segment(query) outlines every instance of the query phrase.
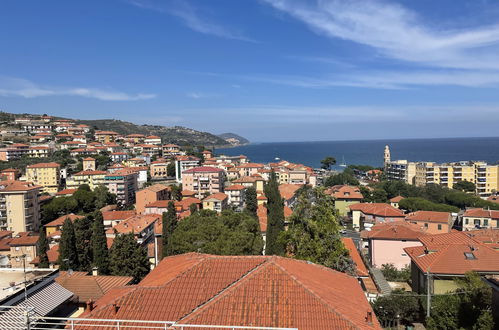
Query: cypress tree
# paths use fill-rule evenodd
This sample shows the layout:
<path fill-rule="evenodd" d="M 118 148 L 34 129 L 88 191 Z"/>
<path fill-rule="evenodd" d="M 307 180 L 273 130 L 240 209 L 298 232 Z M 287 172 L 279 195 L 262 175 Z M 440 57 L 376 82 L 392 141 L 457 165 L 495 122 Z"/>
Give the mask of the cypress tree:
<path fill-rule="evenodd" d="M 169 256 L 173 254 L 173 248 L 171 242 L 171 237 L 174 231 L 177 224 L 177 219 L 175 206 L 173 201 L 169 201 L 167 209 L 167 212 L 163 213 L 162 220 L 162 257 Z"/>
<path fill-rule="evenodd" d="M 246 189 L 245 196 L 245 210 L 246 210 L 250 213 L 256 217 L 257 215 L 258 204 L 257 203 L 257 195 L 256 190 L 254 187 L 250 187 Z"/>
<path fill-rule="evenodd" d="M 103 223 L 103 218 L 101 212 L 97 212 L 92 228 L 92 236 L 91 240 L 93 260 L 92 267 L 97 267 L 99 274 L 105 275 L 109 275 L 109 252 L 107 246 L 107 240 Z"/>
<path fill-rule="evenodd" d="M 193 203 L 189 205 L 190 214 L 192 215 L 198 211 L 197 205 L 194 203 Z"/>
<path fill-rule="evenodd" d="M 48 241 L 46 235 L 45 228 L 42 226 L 40 229 L 38 245 L 38 249 L 39 263 L 38 267 L 41 268 L 48 268 L 49 266 L 49 261 L 47 253 L 48 249 L 49 251 L 49 246 Z"/>
<path fill-rule="evenodd" d="M 150 271 L 150 263 L 148 259 L 146 249 L 138 244 L 135 239 L 133 232 L 128 234 L 120 234 L 116 236 L 110 251 L 110 269 L 112 275 L 123 276 L 132 276 L 134 283 L 138 282 Z"/>
<path fill-rule="evenodd" d="M 59 254 L 58 263 L 60 266 L 59 270 L 78 269 L 79 265 L 78 258 L 78 254 L 76 248 L 76 241 L 74 227 L 73 222 L 68 218 L 66 218 L 63 224 L 61 237 L 59 245 Z"/>
<path fill-rule="evenodd" d="M 264 186 L 264 191 L 268 201 L 267 207 L 268 211 L 266 239 L 266 246 L 265 251 L 267 255 L 283 255 L 285 251 L 284 245 L 278 241 L 278 236 L 284 229 L 284 203 L 279 191 L 277 179 L 275 173 L 272 172 L 269 182 Z"/>
<path fill-rule="evenodd" d="M 77 255 L 78 253 L 78 267 L 74 268 L 78 270 L 87 272 L 91 270 L 92 256 L 92 248 L 90 242 L 91 242 L 92 230 L 93 217 L 87 215 L 87 217 L 76 219 L 74 223 L 75 240 Z"/>

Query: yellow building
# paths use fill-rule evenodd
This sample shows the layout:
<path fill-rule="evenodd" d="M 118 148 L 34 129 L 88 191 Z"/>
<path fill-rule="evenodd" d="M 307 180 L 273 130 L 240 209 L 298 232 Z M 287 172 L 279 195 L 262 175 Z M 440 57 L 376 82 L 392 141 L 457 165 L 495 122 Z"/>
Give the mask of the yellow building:
<path fill-rule="evenodd" d="M 86 184 L 90 187 L 91 190 L 94 190 L 98 185 L 102 185 L 105 181 L 105 177 L 107 173 L 106 171 L 82 171 L 72 175 L 71 177 L 67 179 L 66 186 L 69 189 L 78 189 L 81 185 Z"/>
<path fill-rule="evenodd" d="M 474 183 L 476 187 L 476 193 L 481 196 L 488 196 L 499 189 L 499 165 L 489 165 L 484 162 L 465 162 L 447 163 L 439 164 L 431 162 L 422 162 L 416 164 L 416 168 L 415 185 L 422 186 L 429 184 L 437 184 L 452 189 L 455 184 L 461 181 L 466 181 Z"/>
<path fill-rule="evenodd" d="M 388 180 L 396 180 L 403 181 L 409 184 L 415 184 L 415 179 L 417 167 L 415 162 L 409 162 L 406 160 L 396 160 L 385 163 L 385 173 Z"/>
<path fill-rule="evenodd" d="M 40 163 L 27 166 L 26 171 L 26 177 L 27 181 L 32 182 L 43 187 L 43 192 L 54 194 L 59 190 L 60 184 L 60 165 L 57 163 L 51 162 L 53 163 Z"/>
<path fill-rule="evenodd" d="M 42 188 L 29 182 L 13 181 L 4 181 L 0 183 L 0 230 L 8 230 L 16 233 L 30 231 L 38 231 L 40 226 L 40 214 L 39 195 Z"/>

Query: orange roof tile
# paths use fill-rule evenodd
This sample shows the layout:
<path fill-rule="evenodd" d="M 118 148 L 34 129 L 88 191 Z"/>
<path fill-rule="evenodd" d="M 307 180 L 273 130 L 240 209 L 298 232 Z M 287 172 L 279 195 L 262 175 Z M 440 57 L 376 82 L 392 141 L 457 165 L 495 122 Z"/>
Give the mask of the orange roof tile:
<path fill-rule="evenodd" d="M 153 214 L 146 214 L 142 215 L 136 215 L 126 219 L 126 220 L 122 221 L 115 226 L 110 228 L 105 232 L 108 234 L 114 234 L 115 231 L 121 234 L 124 233 L 129 233 L 133 232 L 136 234 L 138 234 L 144 229 L 158 220 L 161 221 L 161 215 Z"/>
<path fill-rule="evenodd" d="M 365 214 L 380 216 L 385 217 L 404 217 L 403 212 L 395 208 L 388 204 L 384 203 L 358 203 L 349 206 L 350 210 L 358 210 Z"/>
<path fill-rule="evenodd" d="M 418 241 L 418 239 L 426 234 L 424 230 L 419 226 L 408 223 L 404 221 L 395 221 L 397 222 L 381 223 L 377 224 L 372 227 L 370 231 L 365 230 L 361 232 L 361 237 L 369 239 L 377 239 L 400 240 L 407 240 Z"/>
<path fill-rule="evenodd" d="M 425 211 L 416 211 L 406 216 L 406 220 L 409 221 L 420 221 L 437 223 L 448 224 L 451 220 L 451 213 L 447 212 Z"/>
<path fill-rule="evenodd" d="M 81 215 L 76 215 L 72 213 L 70 214 L 64 215 L 46 224 L 45 223 L 45 227 L 55 227 L 62 226 L 66 219 L 70 219 L 73 222 L 77 219 L 85 218 L 85 216 Z"/>
<path fill-rule="evenodd" d="M 350 186 L 346 185 L 335 185 L 326 190 L 326 193 L 331 195 L 332 196 L 337 199 L 356 199 L 360 200 L 363 199 L 363 195 L 360 193 L 360 189 L 357 187 Z"/>
<path fill-rule="evenodd" d="M 59 164 L 54 162 L 49 162 L 51 163 L 41 163 L 29 165 L 28 164 L 27 168 L 59 168 L 60 166 Z"/>
<path fill-rule="evenodd" d="M 230 186 L 226 188 L 225 187 L 225 191 L 237 191 L 246 189 L 247 188 L 242 185 L 238 184 L 234 184 Z"/>
<path fill-rule="evenodd" d="M 475 217 L 486 218 L 499 219 L 499 211 L 493 210 L 487 210 L 479 208 L 476 208 L 472 209 L 468 209 L 465 211 L 463 216 L 468 217 Z"/>
<path fill-rule="evenodd" d="M 123 220 L 127 219 L 136 215 L 136 211 L 134 210 L 114 210 L 112 211 L 108 211 L 102 212 L 103 220 L 106 221 L 110 221 Z"/>
<path fill-rule="evenodd" d="M 291 184 L 282 184 L 278 186 L 281 197 L 287 200 L 291 199 L 296 193 L 303 185 Z"/>
<path fill-rule="evenodd" d="M 350 238 L 344 237 L 343 239 L 342 237 L 342 242 L 349 252 L 351 258 L 355 264 L 356 266 L 356 270 L 357 276 L 362 277 L 368 277 L 369 273 L 358 251 L 352 238 Z"/>
<path fill-rule="evenodd" d="M 20 232 L 15 236 L 14 236 L 10 242 L 10 246 L 32 246 L 37 244 L 38 242 L 39 237 L 38 233 L 30 232 Z"/>
<path fill-rule="evenodd" d="M 220 193 L 215 193 L 210 195 L 203 200 L 204 201 L 215 199 L 215 200 L 222 201 L 228 199 L 228 196 L 226 194 L 222 193 L 218 192 Z"/>
<path fill-rule="evenodd" d="M 403 198 L 404 200 L 404 197 L 399 195 L 399 196 L 394 197 L 390 199 L 390 202 L 395 203 L 399 203 Z"/>

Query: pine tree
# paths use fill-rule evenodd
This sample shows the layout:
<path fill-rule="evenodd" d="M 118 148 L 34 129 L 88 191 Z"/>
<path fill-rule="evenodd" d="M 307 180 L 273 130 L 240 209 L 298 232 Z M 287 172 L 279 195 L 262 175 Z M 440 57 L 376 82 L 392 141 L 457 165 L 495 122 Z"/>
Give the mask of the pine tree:
<path fill-rule="evenodd" d="M 174 202 L 170 201 L 167 208 L 167 212 L 163 213 L 162 222 L 162 257 L 169 256 L 173 254 L 173 248 L 171 242 L 171 237 L 176 227 L 177 223 L 176 209 L 175 208 Z"/>
<path fill-rule="evenodd" d="M 266 244 L 265 251 L 267 255 L 283 255 L 285 251 L 283 244 L 278 241 L 278 236 L 284 229 L 284 203 L 279 191 L 279 188 L 276 176 L 274 172 L 272 172 L 269 182 L 264 186 L 264 191 L 268 201 L 267 205 L 268 213 L 267 221 Z"/>
<path fill-rule="evenodd" d="M 133 232 L 128 234 L 120 234 L 116 236 L 110 251 L 110 269 L 112 275 L 121 276 L 132 276 L 135 283 L 139 282 L 150 270 L 150 263 L 148 259 L 146 249 L 138 244 L 135 239 Z"/>
<path fill-rule="evenodd" d="M 257 215 L 258 204 L 257 203 L 257 195 L 256 190 L 254 187 L 250 187 L 246 189 L 245 196 L 245 209 L 250 213 L 256 217 Z"/>
<path fill-rule="evenodd" d="M 49 251 L 49 246 L 48 241 L 46 235 L 45 228 L 42 226 L 40 229 L 39 239 L 38 244 L 38 249 L 39 263 L 38 267 L 41 268 L 48 268 L 49 266 L 49 261 L 47 253 L 48 249 Z"/>
<path fill-rule="evenodd" d="M 59 245 L 59 254 L 58 263 L 60 266 L 59 270 L 78 269 L 79 265 L 78 258 L 78 254 L 76 248 L 76 241 L 74 227 L 73 222 L 68 218 L 66 218 L 61 229 L 62 233 Z"/>
<path fill-rule="evenodd" d="M 99 274 L 105 275 L 109 275 L 109 252 L 107 246 L 107 240 L 103 223 L 103 218 L 101 212 L 97 212 L 92 228 L 92 236 L 91 240 L 93 260 L 92 267 L 97 267 Z"/>
<path fill-rule="evenodd" d="M 92 234 L 92 229 L 93 217 L 88 216 L 82 218 L 76 219 L 74 223 L 74 228 L 76 249 L 78 256 L 78 267 L 75 267 L 76 270 L 89 272 L 91 270 L 92 256 L 92 248 L 90 243 Z"/>

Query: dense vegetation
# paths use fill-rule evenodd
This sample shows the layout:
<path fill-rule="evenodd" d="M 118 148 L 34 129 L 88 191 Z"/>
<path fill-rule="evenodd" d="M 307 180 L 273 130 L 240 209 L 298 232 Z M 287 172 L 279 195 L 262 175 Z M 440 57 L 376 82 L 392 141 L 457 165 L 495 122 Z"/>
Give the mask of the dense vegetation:
<path fill-rule="evenodd" d="M 263 240 L 260 234 L 259 224 L 257 219 L 245 212 L 241 213 L 237 213 L 229 210 L 223 211 L 219 216 L 216 212 L 207 210 L 201 210 L 186 218 L 178 223 L 171 237 L 172 254 L 180 254 L 190 252 L 196 252 L 220 255 L 258 255 L 262 253 L 263 247 Z"/>
<path fill-rule="evenodd" d="M 278 240 L 279 235 L 284 231 L 284 203 L 279 190 L 279 185 L 277 181 L 276 174 L 272 171 L 270 180 L 265 184 L 264 189 L 265 196 L 267 197 L 267 221 L 266 242 L 265 253 L 268 255 L 283 255 L 285 251 L 284 248 L 284 244 Z"/>
<path fill-rule="evenodd" d="M 349 255 L 348 251 L 342 243 L 339 231 L 339 225 L 331 197 L 327 195 L 320 189 L 304 188 L 299 191 L 299 200 L 289 221 L 290 222 L 288 230 L 280 233 L 279 240 L 285 247 L 287 256 L 309 261 L 334 269 L 352 274 L 355 272 L 355 267 Z"/>
<path fill-rule="evenodd" d="M 383 264 L 381 268 L 381 270 L 383 274 L 387 281 L 404 282 L 408 282 L 410 279 L 411 275 L 411 271 L 410 266 L 407 266 L 400 270 L 399 270 L 392 264 Z"/>

